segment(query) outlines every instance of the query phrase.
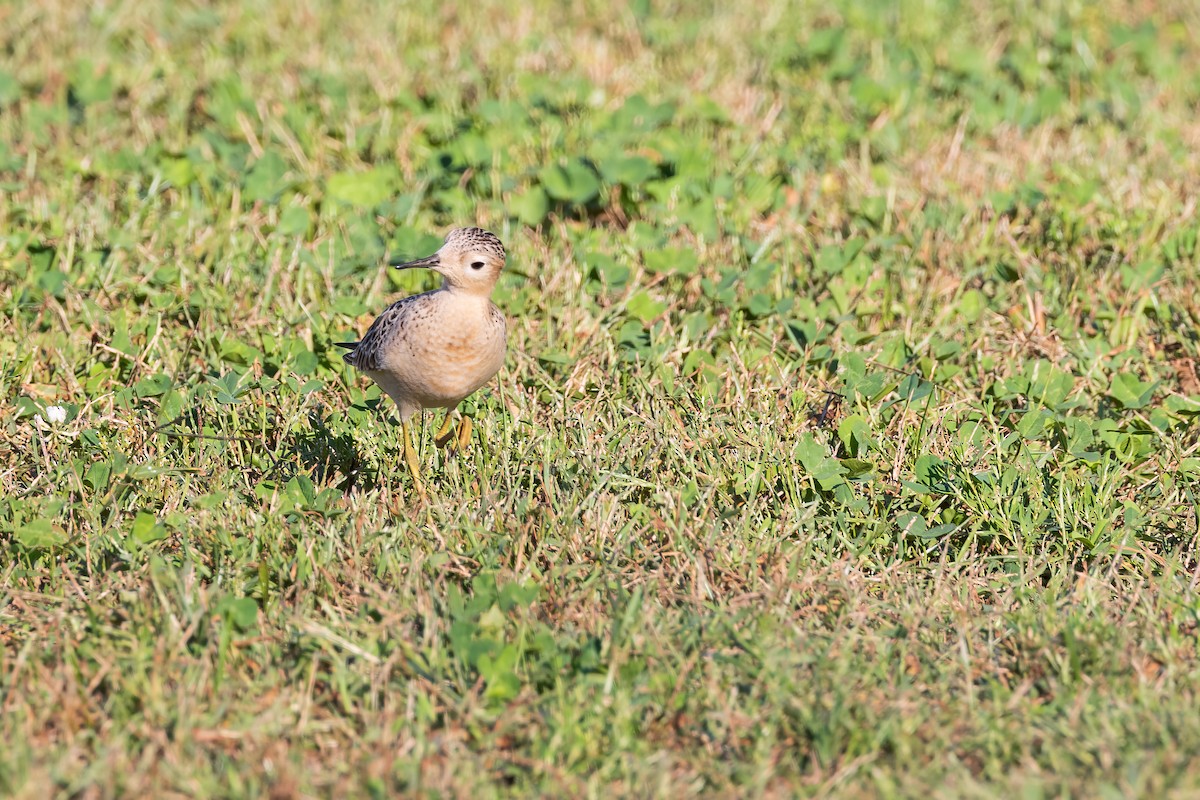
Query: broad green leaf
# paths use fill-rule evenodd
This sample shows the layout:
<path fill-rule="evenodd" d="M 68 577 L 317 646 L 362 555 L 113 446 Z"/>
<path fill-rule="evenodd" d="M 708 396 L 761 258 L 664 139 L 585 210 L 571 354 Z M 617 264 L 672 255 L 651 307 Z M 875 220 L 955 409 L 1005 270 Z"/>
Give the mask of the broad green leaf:
<path fill-rule="evenodd" d="M 1164 404 L 1167 409 L 1173 413 L 1189 416 L 1200 415 L 1200 401 L 1192 397 L 1185 397 L 1177 395 L 1171 395 L 1164 399 Z"/>
<path fill-rule="evenodd" d="M 870 427 L 862 416 L 857 414 L 853 414 L 846 417 L 839 425 L 837 433 L 846 451 L 855 456 L 861 455 L 867 450 L 876 446 Z"/>
<path fill-rule="evenodd" d="M 812 477 L 825 490 L 831 489 L 843 482 L 843 476 L 847 470 L 838 460 L 830 457 L 828 448 L 817 440 L 811 433 L 804 433 L 796 447 L 796 455 L 806 474 Z"/>
<path fill-rule="evenodd" d="M 586 204 L 598 196 L 600 189 L 600 183 L 595 173 L 590 167 L 578 160 L 573 160 L 564 165 L 550 165 L 542 169 L 539 175 L 539 180 L 549 197 L 562 202 L 577 205 Z"/>
<path fill-rule="evenodd" d="M 307 233 L 311 223 L 311 215 L 308 209 L 301 206 L 289 206 L 282 212 L 276 229 L 277 233 L 285 236 L 302 235 Z"/>
<path fill-rule="evenodd" d="M 902 532 L 920 539 L 935 539 L 953 532 L 958 527 L 951 524 L 940 524 L 930 528 L 922 516 L 913 512 L 902 512 L 896 516 L 896 523 Z"/>
<path fill-rule="evenodd" d="M 642 254 L 647 271 L 657 274 L 666 274 L 693 275 L 697 271 L 699 260 L 695 250 L 688 248 L 665 248 L 646 251 Z"/>
<path fill-rule="evenodd" d="M 1140 409 L 1149 403 L 1158 384 L 1139 380 L 1136 376 L 1130 373 L 1117 373 L 1113 377 L 1108 394 L 1126 409 Z"/>
<path fill-rule="evenodd" d="M 90 486 L 93 491 L 98 492 L 106 490 L 108 486 L 111 473 L 111 467 L 109 463 L 105 461 L 99 461 L 90 465 L 85 475 L 85 482 Z"/>
<path fill-rule="evenodd" d="M 164 539 L 168 535 L 165 526 L 159 522 L 154 514 L 146 511 L 140 511 L 135 517 L 130 530 L 131 537 L 140 544 L 147 544 Z"/>
<path fill-rule="evenodd" d="M 652 161 L 642 156 L 613 156 L 605 158 L 599 162 L 600 172 L 605 181 L 611 184 L 622 184 L 629 187 L 639 186 L 649 180 L 658 176 L 658 168 Z"/>
<path fill-rule="evenodd" d="M 334 199 L 357 207 L 369 208 L 379 205 L 390 197 L 398 186 L 399 178 L 395 168 L 377 167 L 364 172 L 341 172 L 330 177 L 326 187 L 328 195 Z"/>
<path fill-rule="evenodd" d="M 922 485 L 935 492 L 947 492 L 952 489 L 954 476 L 951 465 L 940 457 L 930 454 L 924 454 L 918 457 L 914 466 L 914 471 L 917 479 Z"/>
<path fill-rule="evenodd" d="M 1027 395 L 1030 401 L 1039 403 L 1049 408 L 1059 407 L 1066 399 L 1074 388 L 1074 379 L 1071 374 L 1056 367 L 1045 359 L 1037 359 L 1024 372 L 1028 382 Z"/>
<path fill-rule="evenodd" d="M 868 460 L 856 458 L 843 458 L 838 460 L 841 465 L 845 470 L 845 475 L 850 478 L 857 478 L 870 473 L 874 471 L 876 467 L 875 463 Z"/>
<path fill-rule="evenodd" d="M 178 188 L 186 187 L 195 181 L 196 173 L 191 160 L 185 156 L 179 157 L 163 157 L 157 164 L 164 180 Z"/>
<path fill-rule="evenodd" d="M 306 350 L 299 353 L 294 357 L 292 366 L 294 371 L 299 375 L 308 377 L 313 374 L 319 366 L 319 360 L 316 354 L 310 351 Z"/>
<path fill-rule="evenodd" d="M 36 519 L 16 529 L 14 536 L 15 541 L 27 549 L 45 549 L 60 545 L 67 541 L 67 534 L 58 526 L 46 519 Z"/>
<path fill-rule="evenodd" d="M 172 387 L 172 379 L 167 375 L 162 373 L 145 378 L 137 382 L 133 387 L 136 395 L 140 397 L 156 397 L 162 395 Z"/>
<path fill-rule="evenodd" d="M 521 683 L 515 669 L 518 657 L 518 648 L 514 645 L 510 644 L 503 647 L 494 657 L 489 654 L 483 654 L 479 657 L 478 668 L 480 674 L 486 682 L 485 697 L 490 700 L 503 702 L 514 698 L 520 691 Z"/>
<path fill-rule="evenodd" d="M 632 296 L 627 303 L 626 308 L 628 313 L 646 325 L 661 315 L 667 308 L 667 304 L 654 299 L 645 291 L 639 291 Z"/>
<path fill-rule="evenodd" d="M 544 221 L 550 210 L 549 198 L 541 186 L 534 186 L 511 199 L 508 208 L 525 225 L 535 227 Z"/>
<path fill-rule="evenodd" d="M 228 618 L 241 633 L 248 633 L 258 628 L 258 604 L 253 597 L 241 597 L 229 601 L 227 605 Z"/>
<path fill-rule="evenodd" d="M 632 271 L 626 264 L 618 262 L 608 254 L 588 252 L 584 257 L 584 263 L 590 266 L 603 281 L 607 287 L 613 290 L 621 290 L 627 285 L 632 275 Z"/>
<path fill-rule="evenodd" d="M 267 150 L 254 164 L 246 175 L 243 185 L 243 194 L 249 201 L 272 201 L 290 185 L 285 178 L 289 169 L 287 162 L 274 150 Z"/>
<path fill-rule="evenodd" d="M 78 103 L 85 106 L 108 101 L 112 99 L 114 87 L 111 71 L 105 68 L 97 67 L 90 61 L 83 60 L 76 63 L 69 71 L 69 79 L 72 94 Z"/>
<path fill-rule="evenodd" d="M 957 306 L 958 313 L 968 322 L 973 323 L 979 321 L 987 307 L 987 300 L 983 293 L 977 289 L 968 289 L 959 299 Z"/>

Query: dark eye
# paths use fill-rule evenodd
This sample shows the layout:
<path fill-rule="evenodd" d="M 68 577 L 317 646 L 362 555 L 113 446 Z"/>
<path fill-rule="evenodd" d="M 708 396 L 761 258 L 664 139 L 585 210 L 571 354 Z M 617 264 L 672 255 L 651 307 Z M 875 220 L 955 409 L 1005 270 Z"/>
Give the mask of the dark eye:
<path fill-rule="evenodd" d="M 472 269 L 479 270 L 485 267 L 485 263 L 482 261 L 476 261 L 471 263 Z"/>

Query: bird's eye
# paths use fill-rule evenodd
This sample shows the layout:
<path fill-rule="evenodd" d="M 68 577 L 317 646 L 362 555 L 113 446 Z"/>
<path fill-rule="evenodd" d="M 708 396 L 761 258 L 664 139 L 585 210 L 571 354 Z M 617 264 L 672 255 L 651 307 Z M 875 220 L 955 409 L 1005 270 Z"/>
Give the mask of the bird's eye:
<path fill-rule="evenodd" d="M 472 269 L 479 270 L 485 267 L 485 263 L 482 261 L 476 261 L 471 263 Z"/>

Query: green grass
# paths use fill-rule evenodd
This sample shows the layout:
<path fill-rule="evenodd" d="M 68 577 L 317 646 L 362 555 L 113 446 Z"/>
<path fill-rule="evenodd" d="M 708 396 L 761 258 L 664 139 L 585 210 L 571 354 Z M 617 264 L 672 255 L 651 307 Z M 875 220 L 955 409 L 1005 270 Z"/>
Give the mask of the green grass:
<path fill-rule="evenodd" d="M 18 796 L 584 796 L 1189 797 L 1200 791 L 1198 331 L 1200 19 L 1193 2 L 755 1 L 744 5 L 653 2 L 521 3 L 83 3 L 49 0 L 0 7 L 0 732 L 0 794 Z M 511 254 L 495 298 L 511 320 L 507 368 L 471 401 L 478 437 L 455 458 L 431 446 L 432 414 L 419 439 L 431 497 L 422 504 L 403 465 L 392 405 L 331 346 L 359 334 L 393 297 L 431 287 L 430 276 L 386 271 L 385 255 L 424 255 L 450 228 L 469 223 L 495 230 Z"/>

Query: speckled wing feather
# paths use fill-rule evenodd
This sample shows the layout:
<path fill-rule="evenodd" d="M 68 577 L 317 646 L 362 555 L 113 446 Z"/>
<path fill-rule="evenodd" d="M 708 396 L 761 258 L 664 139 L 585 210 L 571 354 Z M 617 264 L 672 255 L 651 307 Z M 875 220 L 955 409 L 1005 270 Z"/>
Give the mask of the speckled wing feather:
<path fill-rule="evenodd" d="M 377 370 L 382 368 L 382 358 L 386 344 L 393 338 L 394 332 L 397 328 L 403 328 L 408 314 L 414 306 L 413 301 L 424 295 L 413 295 L 394 302 L 380 314 L 370 327 L 361 341 L 352 345 L 354 349 L 343 355 L 343 361 L 361 370 Z"/>

